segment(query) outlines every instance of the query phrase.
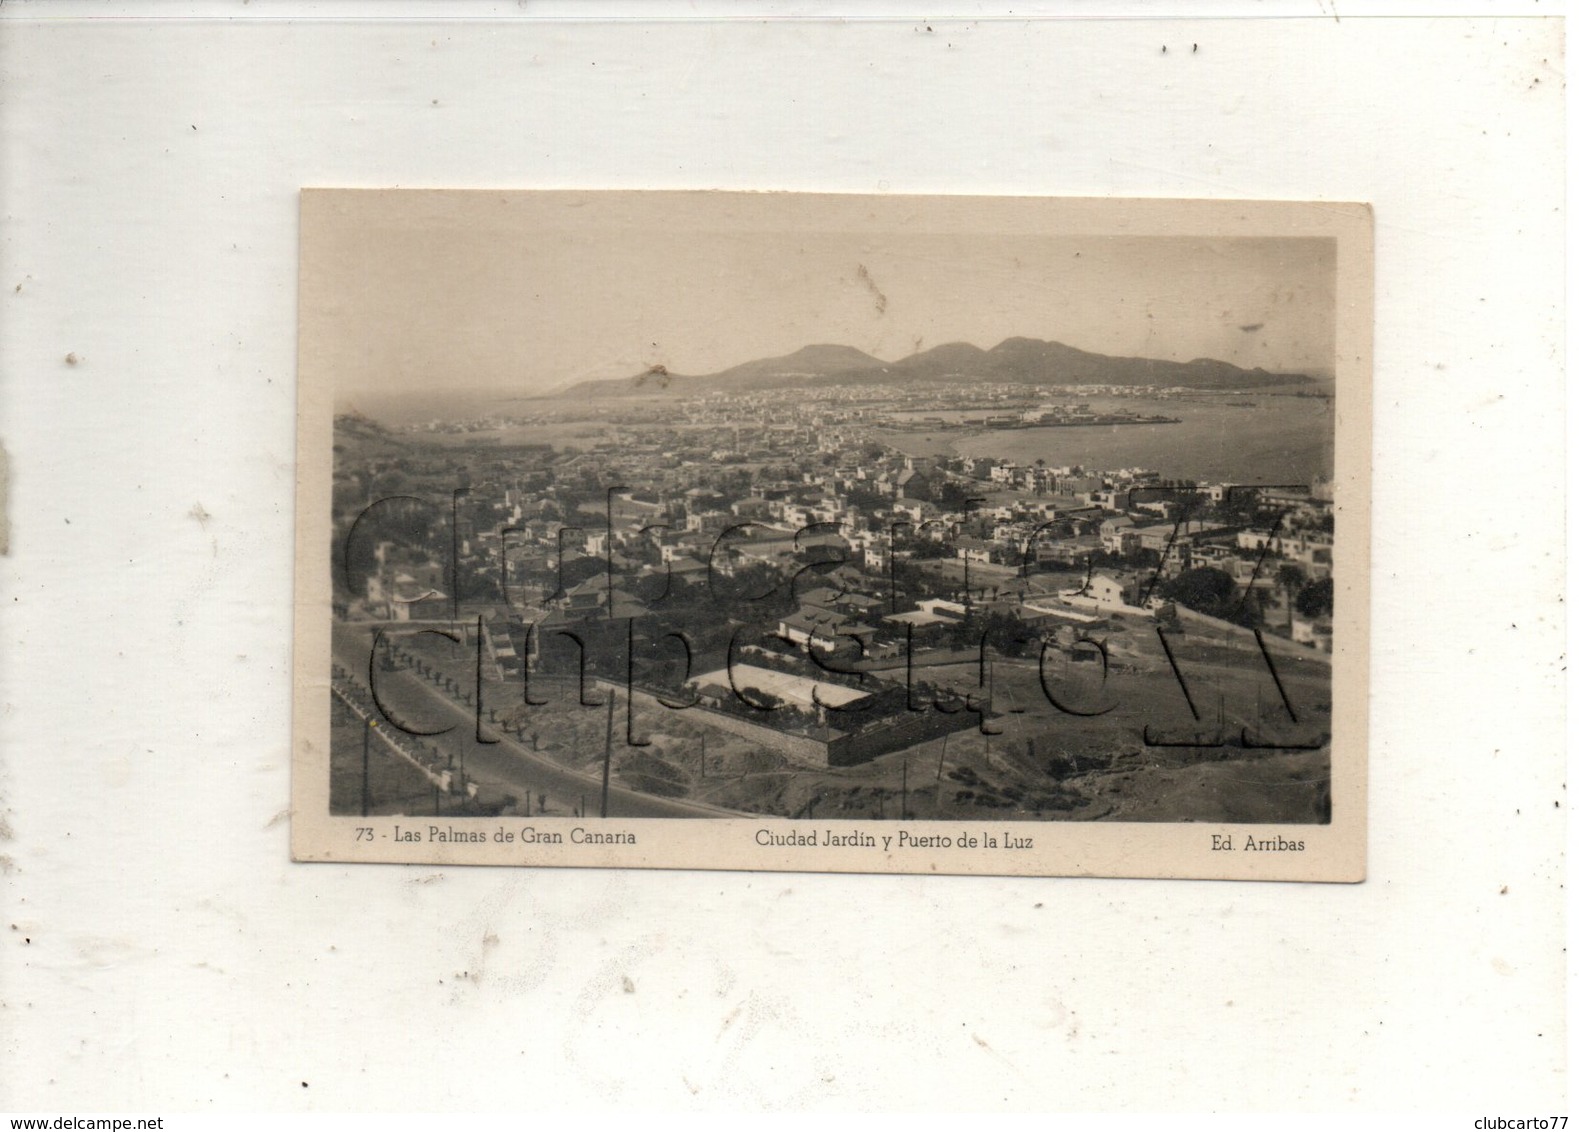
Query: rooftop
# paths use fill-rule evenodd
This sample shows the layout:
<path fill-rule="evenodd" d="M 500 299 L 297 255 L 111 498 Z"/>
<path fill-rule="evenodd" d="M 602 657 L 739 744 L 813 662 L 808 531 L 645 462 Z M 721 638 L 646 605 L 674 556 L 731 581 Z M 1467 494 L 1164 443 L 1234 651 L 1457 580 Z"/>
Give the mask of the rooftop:
<path fill-rule="evenodd" d="M 742 690 L 753 689 L 776 696 L 798 707 L 814 708 L 820 703 L 826 706 L 841 707 L 867 697 L 868 693 L 811 679 L 791 673 L 781 672 L 747 664 L 733 665 L 734 687 Z M 695 677 L 692 682 L 701 688 L 710 684 L 731 688 L 730 669 L 720 669 Z"/>

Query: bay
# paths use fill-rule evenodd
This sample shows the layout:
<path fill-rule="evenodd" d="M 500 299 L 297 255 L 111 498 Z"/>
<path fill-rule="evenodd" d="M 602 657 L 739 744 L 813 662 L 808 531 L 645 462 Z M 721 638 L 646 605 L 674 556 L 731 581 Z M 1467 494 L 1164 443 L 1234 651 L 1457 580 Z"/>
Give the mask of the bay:
<path fill-rule="evenodd" d="M 1334 418 L 1332 399 L 1317 397 L 1235 395 L 1231 397 L 1190 399 L 1136 398 L 1080 398 L 1096 411 L 1177 417 L 1181 423 L 926 431 L 880 431 L 877 438 L 909 454 L 1001 458 L 1026 465 L 1043 458 L 1050 467 L 1076 465 L 1097 471 L 1136 467 L 1157 471 L 1165 478 L 1207 482 L 1293 484 L 1331 477 L 1333 468 Z M 980 416 L 979 410 L 962 415 Z"/>

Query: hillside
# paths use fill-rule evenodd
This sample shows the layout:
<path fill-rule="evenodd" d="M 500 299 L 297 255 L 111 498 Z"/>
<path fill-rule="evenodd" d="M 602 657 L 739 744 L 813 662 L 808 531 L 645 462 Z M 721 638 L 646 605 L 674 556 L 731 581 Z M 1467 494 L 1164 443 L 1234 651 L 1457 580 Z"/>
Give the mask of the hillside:
<path fill-rule="evenodd" d="M 850 346 L 818 344 L 804 347 L 792 354 L 747 362 L 713 374 L 697 376 L 673 373 L 658 365 L 635 377 L 580 382 L 552 396 L 563 398 L 576 398 L 650 394 L 667 389 L 697 392 L 719 389 L 748 390 L 823 381 L 843 374 L 866 371 L 884 365 L 881 360 Z"/>
<path fill-rule="evenodd" d="M 1060 386 L 1088 385 L 1171 386 L 1201 389 L 1251 389 L 1276 385 L 1304 384 L 1314 380 L 1307 374 L 1273 373 L 1259 368 L 1247 370 L 1226 362 L 1201 357 L 1185 363 L 1141 357 L 1115 357 L 1086 351 L 1057 342 L 1014 336 L 988 350 L 963 342 L 943 344 L 894 362 L 885 362 L 854 348 L 836 345 L 812 345 L 785 356 L 752 361 L 709 375 L 680 375 L 658 367 L 631 378 L 582 382 L 554 395 L 560 398 L 595 398 L 649 395 L 661 391 L 682 393 L 737 392 L 782 388 L 903 384 L 997 383 Z"/>

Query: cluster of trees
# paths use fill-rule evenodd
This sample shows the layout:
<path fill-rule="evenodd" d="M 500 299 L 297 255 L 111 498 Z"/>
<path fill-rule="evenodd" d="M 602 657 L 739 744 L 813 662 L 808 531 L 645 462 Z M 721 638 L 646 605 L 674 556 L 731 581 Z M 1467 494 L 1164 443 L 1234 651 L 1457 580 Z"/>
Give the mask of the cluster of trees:
<path fill-rule="evenodd" d="M 980 496 L 980 489 L 937 474 L 921 473 L 913 477 L 905 487 L 905 495 L 909 498 L 933 503 L 945 511 L 962 511 L 966 509 L 967 501 Z"/>
<path fill-rule="evenodd" d="M 958 649 L 979 647 L 985 632 L 988 647 L 1004 656 L 1017 658 L 1034 654 L 1038 646 L 1037 638 L 1018 618 L 1000 610 L 990 610 L 984 613 L 973 610 L 966 618 L 943 627 L 943 643 L 946 647 Z"/>
<path fill-rule="evenodd" d="M 1228 573 L 1212 567 L 1197 567 L 1159 585 L 1160 595 L 1197 612 L 1253 628 L 1263 623 L 1264 609 L 1260 591 L 1252 589 L 1247 593 Z M 1330 577 L 1311 581 L 1298 566 L 1286 563 L 1279 566 L 1273 576 L 1276 590 L 1281 591 L 1288 625 L 1296 612 L 1307 618 L 1330 616 L 1333 609 L 1333 583 Z"/>
<path fill-rule="evenodd" d="M 1183 572 L 1159 585 L 1160 595 L 1196 612 L 1249 627 L 1255 627 L 1261 623 L 1261 608 L 1254 591 L 1244 592 L 1230 574 L 1211 567 L 1198 567 Z"/>
<path fill-rule="evenodd" d="M 1299 591 L 1295 598 L 1294 607 L 1303 616 L 1313 618 L 1333 615 L 1333 582 L 1331 576 L 1323 579 L 1310 582 Z"/>
<path fill-rule="evenodd" d="M 1157 550 L 1137 547 L 1127 552 L 1110 551 L 1103 549 L 1093 550 L 1089 556 L 1089 563 L 1094 570 L 1105 567 L 1135 570 L 1155 569 L 1161 562 L 1161 554 Z"/>
<path fill-rule="evenodd" d="M 378 571 L 377 548 L 382 543 L 388 543 L 417 558 L 436 558 L 438 548 L 448 540 L 448 521 L 433 508 L 414 500 L 391 499 L 359 512 L 337 526 L 333 539 L 335 585 L 348 591 L 349 596 L 361 596 L 366 593 L 368 580 Z"/>

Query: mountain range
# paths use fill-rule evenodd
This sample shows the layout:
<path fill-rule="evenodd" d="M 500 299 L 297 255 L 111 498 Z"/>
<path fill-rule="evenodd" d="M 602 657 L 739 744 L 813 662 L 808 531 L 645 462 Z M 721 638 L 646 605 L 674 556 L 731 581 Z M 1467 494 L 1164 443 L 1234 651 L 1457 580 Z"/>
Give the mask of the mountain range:
<path fill-rule="evenodd" d="M 1052 341 L 1012 336 L 988 350 L 963 342 L 946 343 L 889 363 L 849 346 L 813 344 L 784 356 L 750 361 L 712 374 L 683 376 L 658 365 L 634 377 L 579 382 L 551 396 L 562 398 L 593 398 L 652 395 L 664 391 L 678 393 L 743 392 L 795 387 L 995 383 L 1058 386 L 1097 385 L 1185 387 L 1203 389 L 1249 389 L 1277 385 L 1304 384 L 1315 380 L 1311 375 L 1242 368 L 1223 361 L 1199 358 L 1186 362 L 1097 354 Z"/>

